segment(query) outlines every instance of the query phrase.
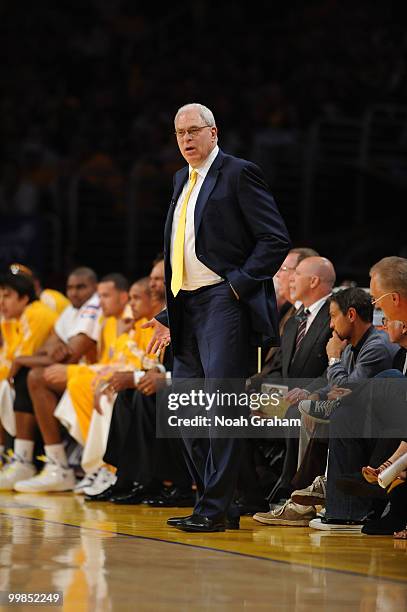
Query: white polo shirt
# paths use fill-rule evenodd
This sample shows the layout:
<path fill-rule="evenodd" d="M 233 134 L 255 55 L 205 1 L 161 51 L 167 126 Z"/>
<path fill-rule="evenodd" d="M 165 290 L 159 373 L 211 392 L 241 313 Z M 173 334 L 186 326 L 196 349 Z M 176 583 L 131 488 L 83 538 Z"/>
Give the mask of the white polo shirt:
<path fill-rule="evenodd" d="M 59 338 L 66 344 L 71 338 L 81 333 L 86 335 L 93 340 L 97 342 L 100 336 L 101 324 L 101 311 L 98 293 L 96 293 L 78 309 L 75 308 L 71 305 L 65 309 L 55 323 L 54 329 Z"/>

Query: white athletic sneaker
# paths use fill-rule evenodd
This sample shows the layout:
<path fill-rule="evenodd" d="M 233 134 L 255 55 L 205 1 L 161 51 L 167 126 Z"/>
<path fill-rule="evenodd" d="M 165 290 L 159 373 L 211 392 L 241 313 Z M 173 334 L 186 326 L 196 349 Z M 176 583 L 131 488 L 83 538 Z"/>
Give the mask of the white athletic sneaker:
<path fill-rule="evenodd" d="M 46 492 L 58 492 L 69 491 L 74 488 L 76 481 L 74 471 L 70 468 L 66 468 L 47 459 L 47 461 L 43 469 L 40 473 L 33 477 L 25 480 L 21 480 L 15 484 L 14 489 L 15 491 L 27 493 Z"/>
<path fill-rule="evenodd" d="M 309 527 L 317 530 L 335 532 L 353 533 L 360 534 L 363 526 L 363 522 L 353 522 L 349 521 L 348 523 L 344 521 L 335 522 L 334 518 L 328 521 L 326 518 L 315 518 L 309 522 Z"/>
<path fill-rule="evenodd" d="M 14 455 L 14 453 L 12 449 L 7 449 L 6 451 L 0 454 L 0 471 L 1 471 L 9 465 L 13 459 Z"/>
<path fill-rule="evenodd" d="M 0 473 L 0 490 L 12 490 L 17 482 L 28 479 L 35 475 L 36 469 L 32 463 L 23 462 L 14 456 L 10 463 L 4 466 Z"/>
<path fill-rule="evenodd" d="M 75 485 L 74 489 L 74 493 L 77 494 L 84 494 L 84 489 L 91 486 L 94 482 L 95 479 L 97 475 L 97 472 L 90 474 L 85 474 L 85 476 Z"/>
<path fill-rule="evenodd" d="M 114 485 L 117 479 L 116 475 L 109 470 L 105 467 L 101 467 L 98 471 L 96 477 L 91 485 L 87 487 L 85 487 L 83 491 L 85 495 L 97 495 L 101 493 L 111 486 Z"/>

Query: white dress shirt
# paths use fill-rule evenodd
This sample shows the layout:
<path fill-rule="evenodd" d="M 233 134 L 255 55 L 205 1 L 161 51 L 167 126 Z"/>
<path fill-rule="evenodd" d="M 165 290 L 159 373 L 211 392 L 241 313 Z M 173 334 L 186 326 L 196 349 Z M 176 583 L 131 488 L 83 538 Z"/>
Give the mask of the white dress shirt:
<path fill-rule="evenodd" d="M 327 294 L 327 295 L 315 302 L 309 306 L 307 308 L 310 313 L 307 318 L 306 330 L 305 332 L 306 334 L 313 321 L 324 304 L 328 298 L 332 294 Z"/>
<path fill-rule="evenodd" d="M 195 168 L 198 174 L 196 183 L 191 193 L 187 207 L 185 233 L 184 252 L 184 270 L 183 283 L 181 289 L 186 290 L 194 290 L 201 287 L 215 284 L 223 280 L 221 277 L 207 267 L 196 257 L 195 246 L 195 233 L 194 216 L 197 199 L 204 180 L 209 170 L 219 151 L 219 147 L 217 145 L 199 168 Z M 171 260 L 172 262 L 174 240 L 179 221 L 182 203 L 188 188 L 188 181 L 184 187 L 178 199 L 174 213 L 172 225 L 171 244 Z M 193 169 L 190 165 L 189 170 L 189 177 Z"/>

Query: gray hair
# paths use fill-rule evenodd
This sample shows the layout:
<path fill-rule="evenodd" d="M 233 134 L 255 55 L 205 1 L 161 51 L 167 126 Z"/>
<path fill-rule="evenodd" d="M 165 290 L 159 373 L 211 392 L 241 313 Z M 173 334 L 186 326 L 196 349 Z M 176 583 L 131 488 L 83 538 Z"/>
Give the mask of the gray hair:
<path fill-rule="evenodd" d="M 297 265 L 304 259 L 308 257 L 320 257 L 319 253 L 315 250 L 311 248 L 307 247 L 294 247 L 288 252 L 291 253 L 298 254 Z"/>
<path fill-rule="evenodd" d="M 174 119 L 175 123 L 180 113 L 184 112 L 188 110 L 198 110 L 199 113 L 202 119 L 207 125 L 211 126 L 216 126 L 215 118 L 211 110 L 205 106 L 199 103 L 189 103 L 179 108 Z"/>
<path fill-rule="evenodd" d="M 384 290 L 396 292 L 405 297 L 407 297 L 407 259 L 405 258 L 394 256 L 390 256 L 382 259 L 371 267 L 370 272 L 369 271 L 371 277 L 376 274 L 380 277 L 381 284 Z"/>

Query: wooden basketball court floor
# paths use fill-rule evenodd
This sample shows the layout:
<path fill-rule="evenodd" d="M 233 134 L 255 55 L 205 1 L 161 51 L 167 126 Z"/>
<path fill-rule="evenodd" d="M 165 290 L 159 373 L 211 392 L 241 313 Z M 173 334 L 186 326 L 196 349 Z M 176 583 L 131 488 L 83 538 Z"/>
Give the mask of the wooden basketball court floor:
<path fill-rule="evenodd" d="M 188 509 L 152 509 L 141 506 L 119 506 L 109 503 L 85 503 L 82 497 L 71 494 L 25 494 L 1 493 L 0 501 L 0 591 L 25 592 L 63 591 L 65 610 L 101 612 L 110 610 L 171 611 L 184 612 L 195 611 L 276 610 L 302 612 L 319 610 L 398 611 L 407 610 L 407 541 L 397 541 L 390 537 L 372 537 L 360 535 L 331 534 L 306 528 L 268 527 L 257 524 L 249 517 L 243 517 L 241 530 L 202 535 L 188 534 L 166 526 L 168 516 L 188 514 Z M 31 605 L 16 608 L 4 606 L 0 609 L 33 610 Z"/>

